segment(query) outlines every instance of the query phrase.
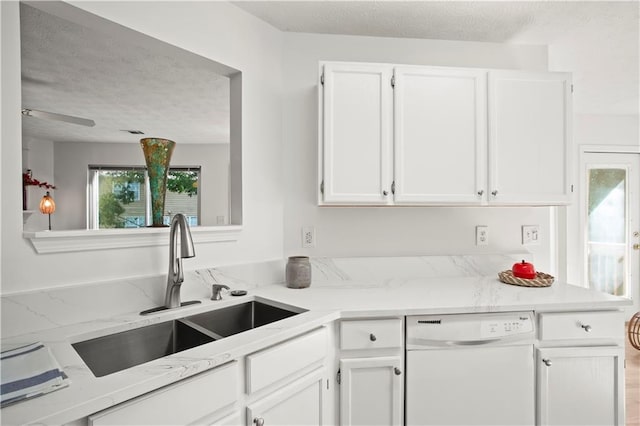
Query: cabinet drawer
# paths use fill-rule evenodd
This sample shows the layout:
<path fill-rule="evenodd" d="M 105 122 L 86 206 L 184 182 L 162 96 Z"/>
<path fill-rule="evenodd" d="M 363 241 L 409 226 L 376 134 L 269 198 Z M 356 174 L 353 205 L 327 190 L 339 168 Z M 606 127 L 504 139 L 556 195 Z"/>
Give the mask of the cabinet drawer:
<path fill-rule="evenodd" d="M 89 417 L 88 426 L 117 425 L 172 425 L 192 423 L 224 407 L 236 402 L 238 395 L 238 363 L 234 361 L 224 366 L 219 367 L 210 372 L 206 372 L 172 385 L 103 411 Z"/>
<path fill-rule="evenodd" d="M 322 361 L 326 357 L 328 341 L 326 328 L 321 328 L 285 342 L 247 356 L 246 361 L 247 393 L 253 393 L 300 371 L 309 366 Z"/>
<path fill-rule="evenodd" d="M 402 348 L 402 319 L 394 319 L 366 320 L 342 321 L 340 325 L 340 348 L 343 350 L 368 349 L 393 348 Z"/>
<path fill-rule="evenodd" d="M 585 312 L 539 313 L 539 336 L 541 340 L 584 339 L 596 339 L 609 338 L 622 339 L 624 336 L 624 317 L 622 311 L 608 311 L 598 312 L 589 311 Z"/>

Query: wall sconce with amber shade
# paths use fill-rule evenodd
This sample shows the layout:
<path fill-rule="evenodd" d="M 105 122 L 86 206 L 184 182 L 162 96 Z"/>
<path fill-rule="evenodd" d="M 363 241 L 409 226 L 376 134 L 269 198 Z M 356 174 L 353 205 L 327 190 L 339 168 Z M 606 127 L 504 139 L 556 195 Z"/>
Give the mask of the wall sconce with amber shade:
<path fill-rule="evenodd" d="M 51 214 L 55 212 L 56 206 L 54 201 L 47 190 L 45 197 L 44 195 L 39 204 L 39 209 L 42 214 L 49 214 L 49 230 L 51 230 Z"/>

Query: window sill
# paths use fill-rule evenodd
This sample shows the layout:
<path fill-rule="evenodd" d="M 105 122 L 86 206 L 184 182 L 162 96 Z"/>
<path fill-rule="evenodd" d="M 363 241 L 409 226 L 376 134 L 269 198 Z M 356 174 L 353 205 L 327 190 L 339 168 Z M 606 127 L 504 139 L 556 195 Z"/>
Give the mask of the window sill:
<path fill-rule="evenodd" d="M 169 227 L 165 228 L 142 228 L 133 230 L 123 229 L 51 231 L 23 232 L 23 237 L 29 239 L 37 253 L 41 254 L 98 250 L 104 250 L 168 245 L 169 239 Z M 192 227 L 191 232 L 194 243 L 203 243 L 233 241 L 237 241 L 243 226 L 237 225 L 225 226 Z"/>

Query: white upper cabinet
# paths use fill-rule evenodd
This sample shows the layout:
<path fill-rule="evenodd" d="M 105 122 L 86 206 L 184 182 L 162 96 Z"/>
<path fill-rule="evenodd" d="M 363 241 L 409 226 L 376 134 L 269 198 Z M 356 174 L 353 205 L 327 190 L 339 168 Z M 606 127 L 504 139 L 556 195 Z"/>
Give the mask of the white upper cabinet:
<path fill-rule="evenodd" d="M 392 67 L 382 65 L 325 64 L 324 69 L 323 100 L 322 107 L 321 136 L 323 151 L 320 156 L 323 184 L 323 202 L 335 204 L 386 204 L 390 201 L 391 179 L 392 109 L 392 89 L 391 85 Z"/>
<path fill-rule="evenodd" d="M 570 75 L 566 73 L 498 71 L 482 69 L 343 63 L 322 63 L 323 83 L 320 87 L 319 122 L 319 204 L 326 205 L 561 205 L 570 203 L 571 86 Z"/>
<path fill-rule="evenodd" d="M 481 70 L 431 67 L 396 67 L 394 71 L 395 80 L 394 99 L 394 202 L 405 204 L 480 204 L 484 198 L 486 174 L 486 72 Z"/>
<path fill-rule="evenodd" d="M 489 71 L 489 202 L 497 204 L 534 204 L 547 205 L 568 204 L 570 200 L 569 163 L 569 152 L 571 137 L 571 75 L 564 73 L 505 71 Z"/>

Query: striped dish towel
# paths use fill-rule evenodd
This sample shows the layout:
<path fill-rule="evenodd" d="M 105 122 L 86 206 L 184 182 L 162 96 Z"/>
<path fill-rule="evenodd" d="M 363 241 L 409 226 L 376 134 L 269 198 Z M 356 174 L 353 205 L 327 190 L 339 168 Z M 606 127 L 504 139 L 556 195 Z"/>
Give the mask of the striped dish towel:
<path fill-rule="evenodd" d="M 61 369 L 57 361 L 53 356 L 49 348 L 39 341 L 32 344 L 9 350 L 0 353 L 0 369 L 1 383 L 0 387 L 1 399 L 0 406 L 3 407 L 12 403 L 42 395 L 68 386 L 69 381 L 66 375 Z"/>

